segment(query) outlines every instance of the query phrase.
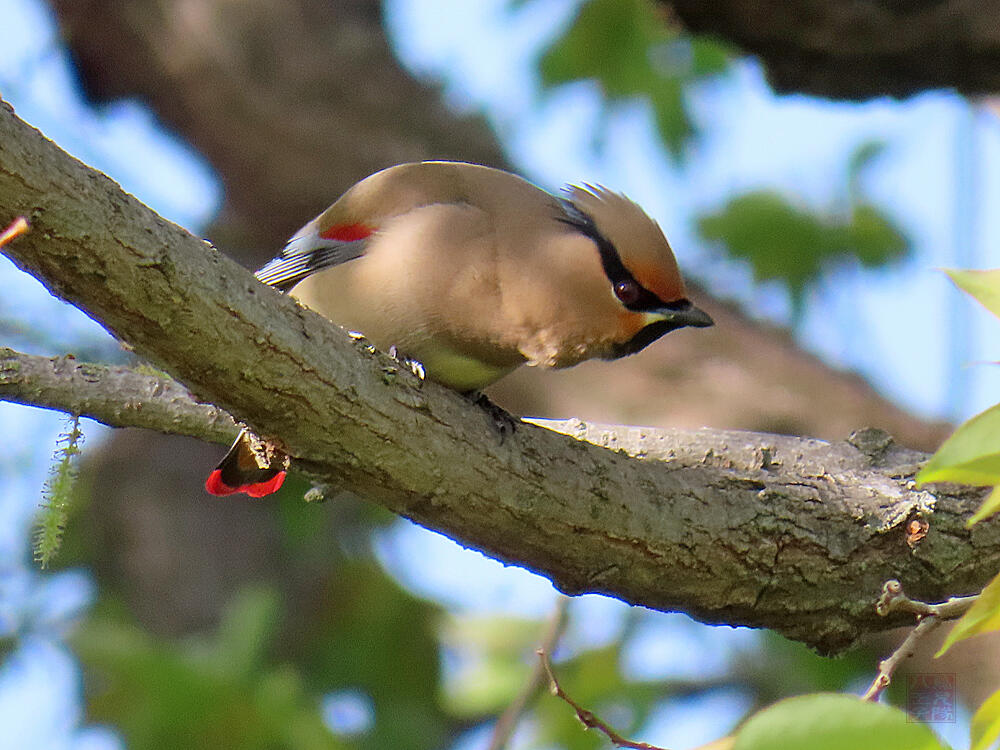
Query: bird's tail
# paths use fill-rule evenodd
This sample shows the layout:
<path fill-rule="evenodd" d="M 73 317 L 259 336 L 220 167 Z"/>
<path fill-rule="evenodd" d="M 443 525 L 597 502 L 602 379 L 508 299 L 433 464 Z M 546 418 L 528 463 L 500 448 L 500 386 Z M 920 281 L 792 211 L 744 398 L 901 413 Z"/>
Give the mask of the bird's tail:
<path fill-rule="evenodd" d="M 243 492 L 252 497 L 262 497 L 277 491 L 285 480 L 288 459 L 286 455 L 269 444 L 263 445 L 259 439 L 247 430 L 243 430 L 230 449 L 206 480 L 205 487 L 210 494 L 222 496 Z"/>

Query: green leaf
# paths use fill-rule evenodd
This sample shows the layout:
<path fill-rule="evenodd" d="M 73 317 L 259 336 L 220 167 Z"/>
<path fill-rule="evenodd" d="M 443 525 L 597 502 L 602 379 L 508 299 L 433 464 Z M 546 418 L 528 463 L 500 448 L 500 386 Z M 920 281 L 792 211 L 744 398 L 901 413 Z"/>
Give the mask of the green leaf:
<path fill-rule="evenodd" d="M 550 87 L 582 79 L 597 79 L 610 99 L 635 96 L 647 92 L 653 70 L 647 52 L 650 45 L 662 42 L 667 36 L 655 19 L 651 5 L 645 0 L 591 0 L 582 5 L 576 18 L 566 33 L 544 53 L 539 66 L 543 86 Z"/>
<path fill-rule="evenodd" d="M 980 507 L 967 522 L 967 526 L 969 527 L 993 515 L 1000 510 L 1000 485 L 994 487 L 992 491 Z"/>
<path fill-rule="evenodd" d="M 823 275 L 848 262 L 855 261 L 867 268 L 881 267 L 906 257 L 911 244 L 900 228 L 885 212 L 864 199 L 860 184 L 861 175 L 884 151 L 884 143 L 868 140 L 856 148 L 847 164 L 846 199 L 839 199 L 832 210 L 826 211 L 798 205 L 780 193 L 765 190 L 753 191 L 732 198 L 720 209 L 697 217 L 697 228 L 704 240 L 721 244 L 730 256 L 749 261 L 756 282 L 779 281 L 788 289 L 795 315 L 801 314 L 806 293 Z"/>
<path fill-rule="evenodd" d="M 912 721 L 903 711 L 887 705 L 865 702 L 856 697 L 842 694 L 814 694 L 783 700 L 752 716 L 737 732 L 733 750 L 847 750 L 943 750 L 943 746 L 926 725 Z"/>
<path fill-rule="evenodd" d="M 1000 269 L 988 270 L 964 270 L 946 269 L 945 271 L 956 285 L 979 302 L 996 316 L 1000 318 Z"/>
<path fill-rule="evenodd" d="M 727 71 L 732 60 L 732 51 L 727 47 L 716 40 L 703 37 L 695 37 L 692 41 L 692 72 L 698 76 L 708 76 L 721 74 Z"/>
<path fill-rule="evenodd" d="M 802 292 L 806 284 L 818 278 L 821 268 L 821 258 L 830 253 L 827 227 L 813 215 L 793 205 L 780 194 L 770 191 L 754 191 L 733 198 L 717 212 L 698 218 L 698 230 L 706 240 L 723 244 L 731 256 L 749 261 L 756 281 L 783 280 L 793 294 Z"/>
<path fill-rule="evenodd" d="M 853 206 L 850 223 L 847 228 L 848 240 L 847 246 L 863 266 L 870 268 L 881 267 L 904 257 L 908 249 L 908 242 L 905 236 L 890 218 L 873 205 L 866 203 L 858 203 Z"/>
<path fill-rule="evenodd" d="M 935 658 L 939 657 L 945 653 L 955 644 L 979 634 L 1000 630 L 1000 574 L 988 583 L 970 609 L 955 623 L 937 654 Z"/>
<path fill-rule="evenodd" d="M 970 750 L 988 750 L 1000 737 L 1000 691 L 997 691 L 987 698 L 973 716 L 970 729 Z"/>
<path fill-rule="evenodd" d="M 849 218 L 825 215 L 796 206 L 781 194 L 771 191 L 754 191 L 732 198 L 718 211 L 698 217 L 697 228 L 706 241 L 720 243 L 732 257 L 749 261 L 756 281 L 780 281 L 785 284 L 797 307 L 801 305 L 808 287 L 816 282 L 824 272 L 836 265 L 854 258 L 866 266 L 880 266 L 905 255 L 908 242 L 899 229 L 872 205 L 862 203 L 854 206 Z"/>
<path fill-rule="evenodd" d="M 666 25 L 650 0 L 590 0 L 581 4 L 569 28 L 543 52 L 538 66 L 542 88 L 550 88 L 581 80 L 592 80 L 600 86 L 608 105 L 642 98 L 649 103 L 661 139 L 676 160 L 695 132 L 687 104 L 685 91 L 687 86 L 705 77 L 722 73 L 729 67 L 731 56 L 724 46 L 712 40 L 690 36 Z"/>
<path fill-rule="evenodd" d="M 1000 484 L 1000 403 L 973 417 L 959 427 L 938 450 L 916 476 L 918 485 L 930 482 L 946 481 L 985 486 Z"/>
<path fill-rule="evenodd" d="M 661 138 L 672 153 L 677 154 L 681 152 L 694 131 L 694 127 L 688 112 L 681 82 L 675 79 L 668 79 L 651 92 L 650 97 L 655 122 Z"/>

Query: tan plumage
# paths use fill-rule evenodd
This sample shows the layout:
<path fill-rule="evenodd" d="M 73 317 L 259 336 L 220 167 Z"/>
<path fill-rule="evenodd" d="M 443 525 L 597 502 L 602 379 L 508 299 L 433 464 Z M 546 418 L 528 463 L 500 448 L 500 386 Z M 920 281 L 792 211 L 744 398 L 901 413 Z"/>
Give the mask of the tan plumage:
<path fill-rule="evenodd" d="M 307 306 L 348 329 L 360 332 L 383 351 L 391 346 L 423 364 L 428 377 L 460 391 L 479 390 L 522 364 L 567 367 L 589 358 L 614 358 L 635 352 L 675 327 L 711 325 L 710 319 L 685 299 L 685 290 L 674 256 L 660 228 L 633 201 L 600 187 L 570 187 L 562 200 L 507 172 L 464 163 L 424 162 L 390 167 L 359 182 L 291 239 L 282 254 L 258 272 L 258 278 L 288 292 Z"/>

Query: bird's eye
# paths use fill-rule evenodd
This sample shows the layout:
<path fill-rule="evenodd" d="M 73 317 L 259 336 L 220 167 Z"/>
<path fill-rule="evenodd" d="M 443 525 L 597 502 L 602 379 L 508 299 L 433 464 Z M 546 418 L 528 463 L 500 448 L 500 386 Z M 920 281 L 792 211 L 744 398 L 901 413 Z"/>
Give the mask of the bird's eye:
<path fill-rule="evenodd" d="M 639 300 L 641 290 L 637 282 L 631 279 L 625 279 L 615 283 L 613 289 L 616 297 L 626 306 L 633 304 Z"/>

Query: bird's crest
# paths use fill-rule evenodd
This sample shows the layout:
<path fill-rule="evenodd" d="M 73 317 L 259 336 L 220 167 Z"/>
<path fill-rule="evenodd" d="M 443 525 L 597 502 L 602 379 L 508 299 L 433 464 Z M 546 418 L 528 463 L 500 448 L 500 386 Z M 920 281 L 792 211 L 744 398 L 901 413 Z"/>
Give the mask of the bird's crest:
<path fill-rule="evenodd" d="M 570 205 L 591 221 L 597 232 L 611 245 L 625 267 L 641 284 L 666 303 L 684 297 L 685 291 L 682 279 L 671 248 L 658 224 L 637 204 L 625 196 L 598 185 L 584 183 L 583 186 L 569 185 L 564 190 Z"/>

